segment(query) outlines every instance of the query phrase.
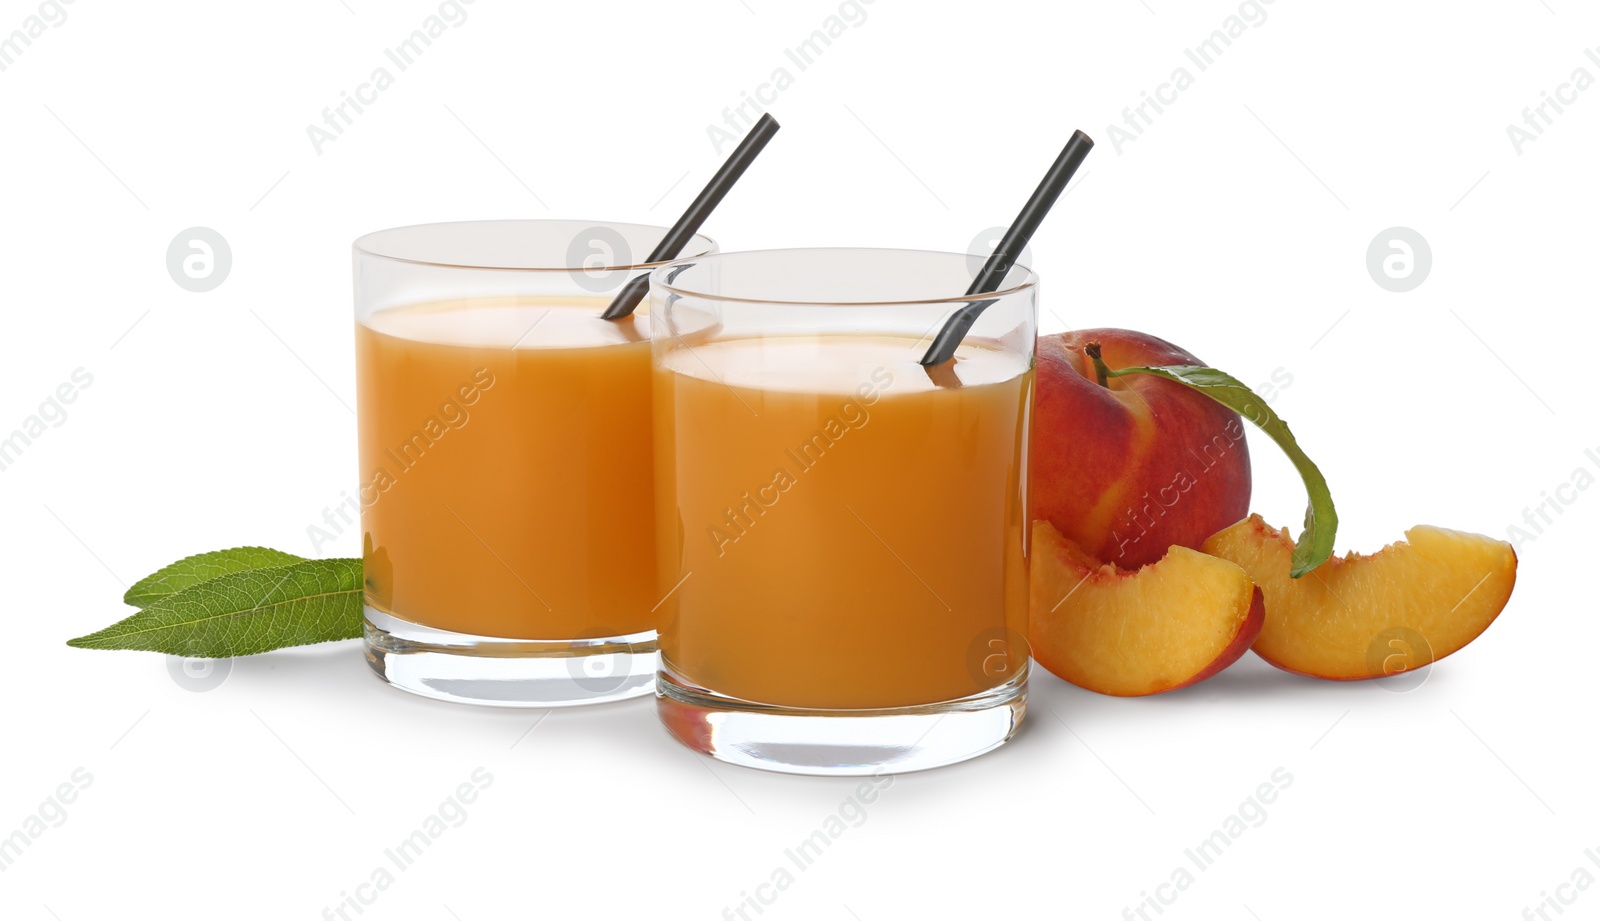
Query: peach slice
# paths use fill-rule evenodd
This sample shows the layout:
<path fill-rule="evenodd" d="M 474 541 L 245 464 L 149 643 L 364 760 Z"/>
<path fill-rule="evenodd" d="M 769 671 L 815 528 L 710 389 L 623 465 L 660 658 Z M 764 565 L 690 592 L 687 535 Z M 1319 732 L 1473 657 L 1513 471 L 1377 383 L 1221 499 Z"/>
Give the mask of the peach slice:
<path fill-rule="evenodd" d="M 1208 538 L 1204 550 L 1241 566 L 1265 593 L 1267 620 L 1253 649 L 1271 664 L 1295 673 L 1336 680 L 1354 680 L 1386 676 L 1423 666 L 1457 651 L 1482 633 L 1506 605 L 1515 583 L 1517 559 L 1510 544 L 1486 536 L 1420 525 L 1406 532 L 1406 538 L 1374 554 L 1337 557 L 1298 579 L 1289 577 L 1293 541 L 1287 529 L 1274 530 L 1256 514 Z"/>
<path fill-rule="evenodd" d="M 1264 620 L 1262 595 L 1239 566 L 1191 549 L 1173 545 L 1159 561 L 1131 571 L 1092 558 L 1048 521 L 1034 521 L 1032 537 L 1030 643 L 1035 661 L 1056 675 L 1080 687 L 1113 696 L 1143 696 L 1185 687 L 1215 674 L 1238 659 L 1255 640 Z"/>

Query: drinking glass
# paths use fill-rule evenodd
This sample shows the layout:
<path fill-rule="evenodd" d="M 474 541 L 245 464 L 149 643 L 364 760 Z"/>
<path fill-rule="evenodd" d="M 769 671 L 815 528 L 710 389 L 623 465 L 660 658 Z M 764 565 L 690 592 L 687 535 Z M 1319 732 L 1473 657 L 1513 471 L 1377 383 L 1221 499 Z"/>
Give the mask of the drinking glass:
<path fill-rule="evenodd" d="M 651 526 L 653 513 L 650 324 L 647 308 L 616 322 L 598 317 L 624 283 L 650 268 L 644 261 L 666 229 L 625 223 L 512 220 L 430 224 L 383 230 L 361 237 L 354 244 L 360 489 L 368 663 L 389 684 L 424 696 L 499 706 L 551 707 L 599 702 L 650 693 L 655 669 L 657 581 Z M 709 254 L 714 242 L 696 236 L 684 252 Z"/>
<path fill-rule="evenodd" d="M 658 714 L 671 733 L 687 746 L 725 761 L 790 773 L 849 774 L 917 770 L 970 758 L 1000 745 L 1016 731 L 1024 715 L 1027 671 L 1026 462 L 1033 393 L 1037 279 L 1027 268 L 1014 267 L 950 363 L 930 370 L 918 363 L 936 331 L 958 306 L 980 263 L 965 254 L 874 249 L 811 249 L 720 254 L 679 260 L 651 273 L 660 644 Z"/>

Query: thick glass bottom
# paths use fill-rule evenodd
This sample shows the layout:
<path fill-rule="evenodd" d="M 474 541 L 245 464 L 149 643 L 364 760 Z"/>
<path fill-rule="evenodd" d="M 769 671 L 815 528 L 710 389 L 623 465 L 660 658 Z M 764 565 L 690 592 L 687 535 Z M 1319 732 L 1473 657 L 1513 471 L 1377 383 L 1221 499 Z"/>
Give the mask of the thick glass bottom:
<path fill-rule="evenodd" d="M 429 698 L 498 707 L 554 708 L 608 702 L 646 695 L 653 689 L 658 660 L 655 630 L 620 636 L 566 640 L 525 640 L 460 634 L 414 624 L 367 605 L 364 631 L 367 662 L 377 675 L 394 687 Z"/>
<path fill-rule="evenodd" d="M 781 773 L 832 776 L 852 776 L 919 771 L 967 760 L 992 750 L 1011 738 L 1020 726 L 1026 710 L 1026 671 L 1011 681 L 983 693 L 951 701 L 892 709 L 818 710 L 784 708 L 730 698 L 691 684 L 664 665 L 656 678 L 657 714 L 670 733 L 687 747 L 725 762 Z"/>

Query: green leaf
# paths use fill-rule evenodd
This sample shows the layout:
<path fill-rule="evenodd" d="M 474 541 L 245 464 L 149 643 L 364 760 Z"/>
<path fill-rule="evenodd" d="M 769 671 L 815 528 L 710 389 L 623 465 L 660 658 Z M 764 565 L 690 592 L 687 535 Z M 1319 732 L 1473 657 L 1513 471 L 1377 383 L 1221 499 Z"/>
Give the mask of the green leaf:
<path fill-rule="evenodd" d="M 1183 384 L 1234 410 L 1268 434 L 1291 460 L 1305 482 L 1309 497 L 1304 530 L 1297 541 L 1292 557 L 1291 577 L 1299 578 L 1328 560 L 1333 552 L 1337 526 L 1337 515 L 1328 485 L 1320 470 L 1298 445 L 1287 424 L 1273 412 L 1267 403 L 1234 377 L 1214 368 L 1190 365 L 1121 368 L 1110 372 L 1112 376 L 1150 374 Z"/>
<path fill-rule="evenodd" d="M 123 599 L 126 604 L 141 608 L 197 584 L 234 572 L 287 565 L 302 561 L 303 557 L 267 548 L 257 547 L 243 547 L 198 554 L 178 561 L 144 578 L 127 590 Z"/>
<path fill-rule="evenodd" d="M 359 559 L 304 560 L 289 565 L 232 572 L 188 587 L 152 603 L 148 607 L 103 630 L 68 641 L 69 646 L 98 649 L 140 649 L 190 657 L 212 658 L 250 655 L 278 648 L 360 637 L 363 625 L 362 563 Z"/>

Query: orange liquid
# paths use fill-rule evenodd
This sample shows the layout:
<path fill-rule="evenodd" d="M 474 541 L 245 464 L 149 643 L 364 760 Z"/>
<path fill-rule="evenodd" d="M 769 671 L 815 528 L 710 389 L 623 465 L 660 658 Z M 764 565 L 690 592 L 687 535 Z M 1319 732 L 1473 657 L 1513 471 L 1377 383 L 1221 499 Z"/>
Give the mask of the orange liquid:
<path fill-rule="evenodd" d="M 564 639 L 620 635 L 652 629 L 657 599 L 652 530 L 650 347 L 645 317 L 616 323 L 597 319 L 607 299 L 506 298 L 439 302 L 379 311 L 356 327 L 362 519 L 368 603 L 405 620 L 456 632 L 517 639 Z"/>
<path fill-rule="evenodd" d="M 1019 675 L 1026 664 L 1027 577 L 1024 550 L 1027 431 L 1034 385 L 1030 359 L 968 344 L 958 354 L 959 389 L 937 388 L 915 360 L 922 351 L 913 339 L 862 337 L 776 337 L 716 342 L 662 353 L 656 373 L 656 463 L 661 592 L 678 585 L 660 608 L 663 664 L 689 683 L 733 697 L 770 704 L 818 708 L 879 708 L 954 700 L 997 686 Z"/>

